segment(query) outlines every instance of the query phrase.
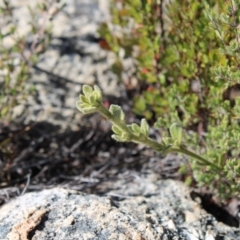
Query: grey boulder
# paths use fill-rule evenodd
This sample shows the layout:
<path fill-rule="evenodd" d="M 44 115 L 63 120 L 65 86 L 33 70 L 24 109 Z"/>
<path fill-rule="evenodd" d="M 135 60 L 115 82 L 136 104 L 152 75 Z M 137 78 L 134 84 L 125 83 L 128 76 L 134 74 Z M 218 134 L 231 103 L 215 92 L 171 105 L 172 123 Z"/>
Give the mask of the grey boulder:
<path fill-rule="evenodd" d="M 227 226 L 217 220 L 201 208 L 198 202 L 193 201 L 190 196 L 190 191 L 183 183 L 172 180 L 158 180 L 153 177 L 143 177 L 137 176 L 132 179 L 121 179 L 112 184 L 112 189 L 104 196 L 88 195 L 77 191 L 60 188 L 55 188 L 39 192 L 27 193 L 4 205 L 0 209 L 0 239 L 9 240 L 25 240 L 29 239 L 36 240 L 95 240 L 99 239 L 123 240 L 127 239 L 140 240 L 184 240 L 235 240 L 240 239 L 240 234 L 239 229 Z"/>

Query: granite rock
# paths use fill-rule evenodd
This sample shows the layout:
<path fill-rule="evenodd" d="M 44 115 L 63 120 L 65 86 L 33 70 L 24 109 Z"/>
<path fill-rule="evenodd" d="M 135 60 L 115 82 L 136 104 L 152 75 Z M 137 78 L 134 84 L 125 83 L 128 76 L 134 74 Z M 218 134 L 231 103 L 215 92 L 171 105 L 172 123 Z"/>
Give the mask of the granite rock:
<path fill-rule="evenodd" d="M 135 179 L 121 179 L 112 184 L 112 189 L 103 196 L 89 195 L 72 190 L 60 188 L 55 188 L 38 192 L 28 193 L 4 205 L 0 210 L 0 239 L 17 240 L 24 240 L 28 239 L 39 240 L 48 240 L 52 239 L 65 240 L 84 239 L 88 240 L 107 239 L 112 239 L 157 240 L 155 239 L 174 240 L 233 240 L 240 239 L 240 233 L 239 229 L 227 226 L 217 220 L 200 207 L 199 203 L 192 200 L 190 196 L 190 191 L 183 183 L 172 180 L 157 180 L 154 175 L 145 177 L 136 175 Z"/>

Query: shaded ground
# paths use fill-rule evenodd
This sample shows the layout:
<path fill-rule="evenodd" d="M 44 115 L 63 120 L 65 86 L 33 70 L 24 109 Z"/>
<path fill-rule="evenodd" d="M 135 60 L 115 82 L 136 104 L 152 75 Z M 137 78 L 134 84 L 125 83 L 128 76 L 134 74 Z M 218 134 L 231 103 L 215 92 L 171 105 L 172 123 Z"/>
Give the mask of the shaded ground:
<path fill-rule="evenodd" d="M 79 124 L 79 130 L 74 131 L 69 128 L 63 132 L 59 126 L 46 122 L 38 122 L 30 124 L 26 126 L 20 123 L 16 124 L 11 124 L 1 127 L 0 140 L 2 147 L 1 159 L 0 186 L 1 187 L 0 194 L 1 203 L 5 202 L 12 196 L 28 191 L 35 191 L 58 185 L 91 193 L 103 193 L 107 191 L 108 186 L 103 187 L 103 182 L 118 177 L 129 171 L 146 172 L 152 169 L 157 172 L 163 177 L 179 179 L 181 177 L 177 172 L 181 160 L 175 156 L 170 156 L 163 158 L 158 154 L 141 146 L 134 144 L 118 143 L 111 139 L 111 134 L 110 125 L 99 115 L 85 116 Z M 152 134 L 157 138 L 157 132 Z"/>
<path fill-rule="evenodd" d="M 184 179 L 178 172 L 180 164 L 184 161 L 181 157 L 174 155 L 169 155 L 163 158 L 161 155 L 149 149 L 132 143 L 121 143 L 115 142 L 111 137 L 111 133 L 110 124 L 98 114 L 83 117 L 79 124 L 79 130 L 65 129 L 63 132 L 60 125 L 54 125 L 48 122 L 36 122 L 28 125 L 12 123 L 8 125 L 1 125 L 0 138 L 1 154 L 0 165 L 1 163 L 0 178 L 0 205 L 8 201 L 13 197 L 32 191 L 39 191 L 43 189 L 59 186 L 82 191 L 88 193 L 94 193 L 100 195 L 107 193 L 111 186 L 112 182 L 119 178 L 125 178 L 130 179 L 136 177 L 139 173 L 146 174 L 153 171 L 159 174 L 159 178 Z M 204 209 L 215 216 L 218 220 L 235 227 L 239 225 L 237 216 L 230 214 L 238 208 L 238 203 L 232 206 L 219 207 L 213 200 L 211 194 L 201 194 L 197 191 L 192 193 L 192 198 L 200 198 Z M 158 131 L 152 131 L 151 136 L 158 139 Z"/>

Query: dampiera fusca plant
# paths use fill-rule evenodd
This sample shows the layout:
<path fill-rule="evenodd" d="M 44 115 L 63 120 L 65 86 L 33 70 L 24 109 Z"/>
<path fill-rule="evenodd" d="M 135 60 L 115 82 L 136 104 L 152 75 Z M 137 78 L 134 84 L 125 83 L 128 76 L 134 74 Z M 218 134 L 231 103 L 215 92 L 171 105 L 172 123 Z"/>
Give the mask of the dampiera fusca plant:
<path fill-rule="evenodd" d="M 169 136 L 162 138 L 162 142 L 160 143 L 153 139 L 149 138 L 149 125 L 146 119 L 142 119 L 140 125 L 133 123 L 129 125 L 125 120 L 125 115 L 121 107 L 117 105 L 110 105 L 109 110 L 105 107 L 102 101 L 102 93 L 100 89 L 96 86 L 92 87 L 84 84 L 83 89 L 83 94 L 80 95 L 80 101 L 77 101 L 76 106 L 82 113 L 87 114 L 98 112 L 102 115 L 112 123 L 112 130 L 114 133 L 112 136 L 113 139 L 120 142 L 129 142 L 140 143 L 145 145 L 155 150 L 164 154 L 173 153 L 179 153 L 184 154 L 195 160 L 198 165 L 204 167 L 208 173 L 214 176 L 214 181 L 218 180 L 224 185 L 229 186 L 235 184 L 239 184 L 235 180 L 240 178 L 240 176 L 235 176 L 235 179 L 230 178 L 232 177 L 227 177 L 229 169 L 236 167 L 232 164 L 227 164 L 227 167 L 220 162 L 213 161 L 210 159 L 202 157 L 200 154 L 197 154 L 190 150 L 185 147 L 183 139 L 183 132 L 180 126 L 176 123 L 171 124 L 169 131 Z"/>

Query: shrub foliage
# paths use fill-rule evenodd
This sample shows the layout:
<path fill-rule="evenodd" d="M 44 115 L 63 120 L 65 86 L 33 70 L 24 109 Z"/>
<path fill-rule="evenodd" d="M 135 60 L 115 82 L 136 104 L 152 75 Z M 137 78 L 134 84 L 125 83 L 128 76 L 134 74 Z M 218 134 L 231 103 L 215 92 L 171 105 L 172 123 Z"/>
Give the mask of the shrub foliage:
<path fill-rule="evenodd" d="M 179 140 L 169 134 L 166 129 L 172 128 L 173 124 L 177 124 L 182 130 L 181 146 L 195 151 L 197 155 L 203 157 L 206 161 L 199 161 L 196 157 L 189 154 L 193 177 L 200 185 L 207 185 L 213 192 L 216 188 L 222 197 L 226 197 L 239 195 L 240 185 L 240 168 L 239 151 L 240 143 L 239 122 L 240 108 L 238 96 L 240 92 L 240 69 L 239 65 L 240 51 L 240 0 L 234 0 L 226 1 L 222 0 L 212 1 L 177 0 L 173 1 L 141 0 L 129 0 L 123 1 L 111 0 L 111 10 L 112 18 L 111 23 L 103 23 L 98 31 L 108 44 L 109 48 L 116 56 L 116 61 L 113 65 L 113 70 L 129 88 L 129 79 L 137 79 L 137 89 L 135 93 L 133 111 L 137 114 L 155 122 L 155 126 L 161 129 L 162 141 L 166 147 L 172 148 Z M 132 60 L 134 70 L 126 76 L 126 68 L 124 64 L 127 58 Z M 182 171 L 187 168 L 182 167 Z"/>

